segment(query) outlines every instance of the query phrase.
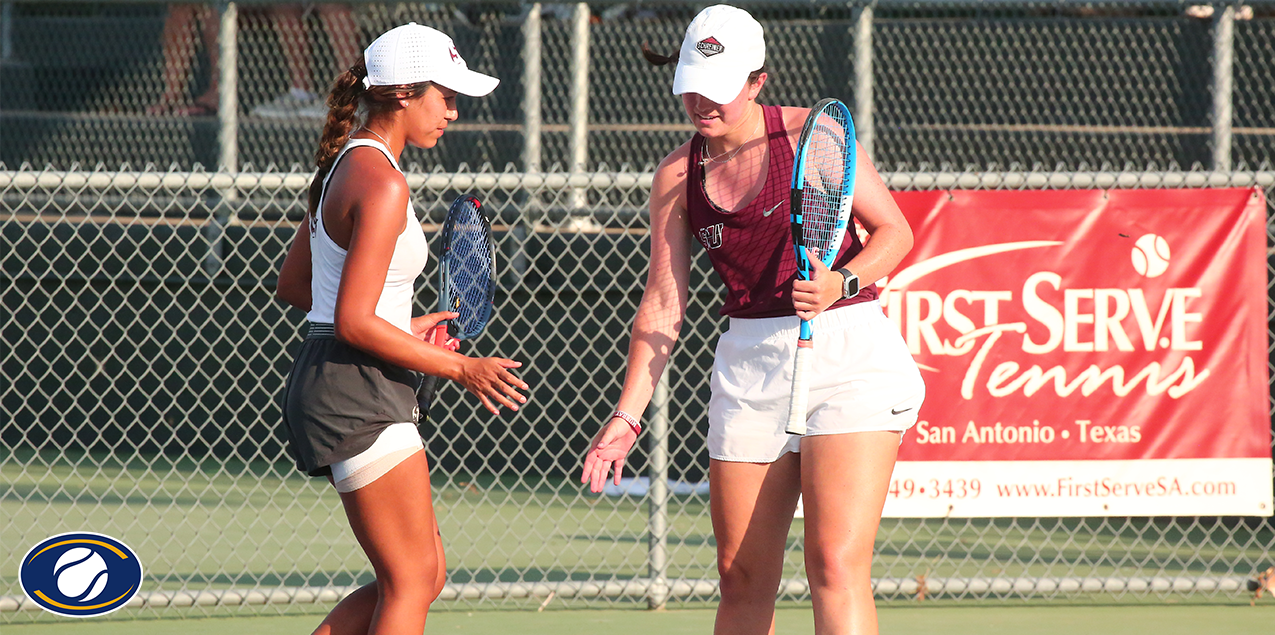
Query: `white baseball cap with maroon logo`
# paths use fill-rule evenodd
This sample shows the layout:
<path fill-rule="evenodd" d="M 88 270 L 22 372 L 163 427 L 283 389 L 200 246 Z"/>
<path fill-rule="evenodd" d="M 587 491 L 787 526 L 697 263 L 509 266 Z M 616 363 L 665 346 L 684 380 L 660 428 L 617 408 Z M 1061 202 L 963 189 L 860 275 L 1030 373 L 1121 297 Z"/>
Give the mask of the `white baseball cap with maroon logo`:
<path fill-rule="evenodd" d="M 713 5 L 701 11 L 688 27 L 680 50 L 672 94 L 696 93 L 718 104 L 731 103 L 739 94 L 751 73 L 761 68 L 765 62 L 765 44 L 762 26 L 747 11 L 727 5 Z"/>
<path fill-rule="evenodd" d="M 365 87 L 409 85 L 428 81 L 465 95 L 477 97 L 487 95 L 500 84 L 497 78 L 469 70 L 451 38 L 438 30 L 412 22 L 390 30 L 379 37 L 365 50 L 364 56 L 368 74 L 364 81 Z"/>

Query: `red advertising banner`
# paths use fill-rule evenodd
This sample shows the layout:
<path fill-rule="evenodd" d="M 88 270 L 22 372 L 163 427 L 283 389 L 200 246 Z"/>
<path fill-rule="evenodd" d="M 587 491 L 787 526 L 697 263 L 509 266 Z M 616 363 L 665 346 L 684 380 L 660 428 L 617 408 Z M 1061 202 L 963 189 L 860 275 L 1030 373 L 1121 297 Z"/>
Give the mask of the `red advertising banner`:
<path fill-rule="evenodd" d="M 891 516 L 1152 515 L 1197 514 L 1268 515 L 1272 514 L 1271 427 L 1268 407 L 1265 200 L 1260 189 L 1138 190 L 896 192 L 895 196 L 917 238 L 912 252 L 881 286 L 886 312 L 899 327 L 926 379 L 927 395 L 918 425 L 905 436 L 885 513 Z"/>

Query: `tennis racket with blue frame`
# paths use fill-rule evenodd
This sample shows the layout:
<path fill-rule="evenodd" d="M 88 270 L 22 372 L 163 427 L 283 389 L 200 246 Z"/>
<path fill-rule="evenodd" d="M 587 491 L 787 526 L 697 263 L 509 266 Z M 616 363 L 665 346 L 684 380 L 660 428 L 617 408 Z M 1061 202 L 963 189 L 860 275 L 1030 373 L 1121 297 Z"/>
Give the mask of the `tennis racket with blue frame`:
<path fill-rule="evenodd" d="M 474 196 L 462 195 L 451 205 L 442 229 L 438 273 L 438 311 L 452 311 L 460 314 L 458 318 L 442 322 L 437 328 L 446 329 L 450 336 L 462 341 L 477 337 L 489 322 L 494 310 L 495 272 L 495 252 L 490 223 L 483 212 L 481 203 Z"/>
<path fill-rule="evenodd" d="M 439 236 L 440 246 L 438 265 L 438 297 L 437 312 L 450 311 L 460 314 L 457 318 L 439 323 L 431 339 L 438 344 L 444 343 L 451 337 L 462 341 L 472 339 L 481 334 L 493 315 L 496 274 L 495 267 L 495 251 L 490 222 L 483 211 L 481 202 L 473 196 L 463 195 L 456 199 L 450 207 Z M 437 381 L 434 376 L 426 376 L 418 393 L 418 401 L 424 410 L 431 400 Z"/>
<path fill-rule="evenodd" d="M 811 280 L 810 257 L 818 258 L 828 268 L 832 268 L 850 222 L 854 190 L 857 158 L 854 127 L 848 108 L 838 99 L 823 99 L 811 109 L 799 138 L 791 185 L 790 208 L 791 229 L 798 274 L 802 280 Z M 814 352 L 813 330 L 809 322 L 802 320 L 795 359 L 789 416 L 785 429 L 788 434 L 804 435 L 807 430 L 809 374 Z"/>

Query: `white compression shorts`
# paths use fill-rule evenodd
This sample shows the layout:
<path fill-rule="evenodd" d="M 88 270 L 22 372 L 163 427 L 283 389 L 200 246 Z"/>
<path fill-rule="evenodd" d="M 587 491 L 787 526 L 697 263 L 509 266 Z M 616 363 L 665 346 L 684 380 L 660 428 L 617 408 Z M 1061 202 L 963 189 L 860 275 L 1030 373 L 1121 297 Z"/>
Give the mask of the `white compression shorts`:
<path fill-rule="evenodd" d="M 370 447 L 358 455 L 331 465 L 333 481 L 338 492 L 350 492 L 364 487 L 378 479 L 400 463 L 425 447 L 415 424 L 411 423 L 396 423 L 385 428 Z"/>

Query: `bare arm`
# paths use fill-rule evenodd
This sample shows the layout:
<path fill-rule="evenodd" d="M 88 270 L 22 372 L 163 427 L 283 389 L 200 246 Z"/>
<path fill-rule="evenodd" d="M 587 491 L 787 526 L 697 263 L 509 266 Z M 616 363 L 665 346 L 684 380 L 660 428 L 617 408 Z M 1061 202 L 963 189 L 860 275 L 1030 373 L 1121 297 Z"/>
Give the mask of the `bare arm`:
<path fill-rule="evenodd" d="M 311 285 L 312 266 L 308 227 L 310 218 L 307 213 L 298 226 L 296 234 L 280 268 L 276 285 L 276 297 L 294 307 L 308 312 L 312 306 Z"/>
<path fill-rule="evenodd" d="M 906 219 L 862 146 L 858 146 L 858 159 L 855 193 L 852 213 L 863 225 L 870 236 L 863 250 L 850 261 L 848 268 L 858 276 L 864 285 L 874 283 L 893 271 L 913 247 L 913 234 Z"/>
<path fill-rule="evenodd" d="M 688 296 L 690 261 L 690 237 L 685 198 L 687 146 L 684 145 L 665 159 L 657 169 L 652 186 L 651 200 L 650 260 L 645 290 L 632 329 L 624 385 L 617 408 L 639 418 L 644 411 L 676 342 L 684 319 Z M 586 454 L 582 482 L 589 482 L 593 492 L 600 492 L 609 472 L 614 465 L 615 483 L 619 482 L 624 460 L 637 437 L 622 419 L 612 418 L 599 430 Z"/>
<path fill-rule="evenodd" d="M 688 298 L 690 259 L 690 238 L 685 202 L 685 155 L 679 160 L 673 159 L 673 165 L 662 165 L 654 180 L 651 201 L 650 259 L 645 290 L 636 315 L 631 335 L 624 388 L 616 408 L 640 416 L 645 409 L 676 342 L 684 319 Z"/>
<path fill-rule="evenodd" d="M 339 340 L 395 365 L 460 382 L 480 399 L 488 410 L 498 413 L 498 403 L 516 411 L 525 398 L 516 389 L 527 390 L 527 385 L 511 373 L 510 369 L 519 367 L 521 363 L 499 358 L 471 358 L 428 343 L 398 328 L 376 315 L 375 310 L 381 294 L 398 237 L 405 228 L 408 191 L 404 177 L 387 164 L 383 166 L 361 166 L 360 183 L 376 183 L 377 187 L 367 187 L 351 211 L 351 233 L 335 309 L 335 331 Z"/>
<path fill-rule="evenodd" d="M 864 247 L 848 264 L 847 268 L 858 276 L 863 286 L 876 282 L 893 271 L 912 248 L 913 234 L 904 216 L 862 146 L 858 146 L 855 191 L 852 212 L 870 235 Z M 794 305 L 801 319 L 812 319 L 841 297 L 842 276 L 830 271 L 817 259 L 812 259 L 812 280 L 794 282 Z"/>

